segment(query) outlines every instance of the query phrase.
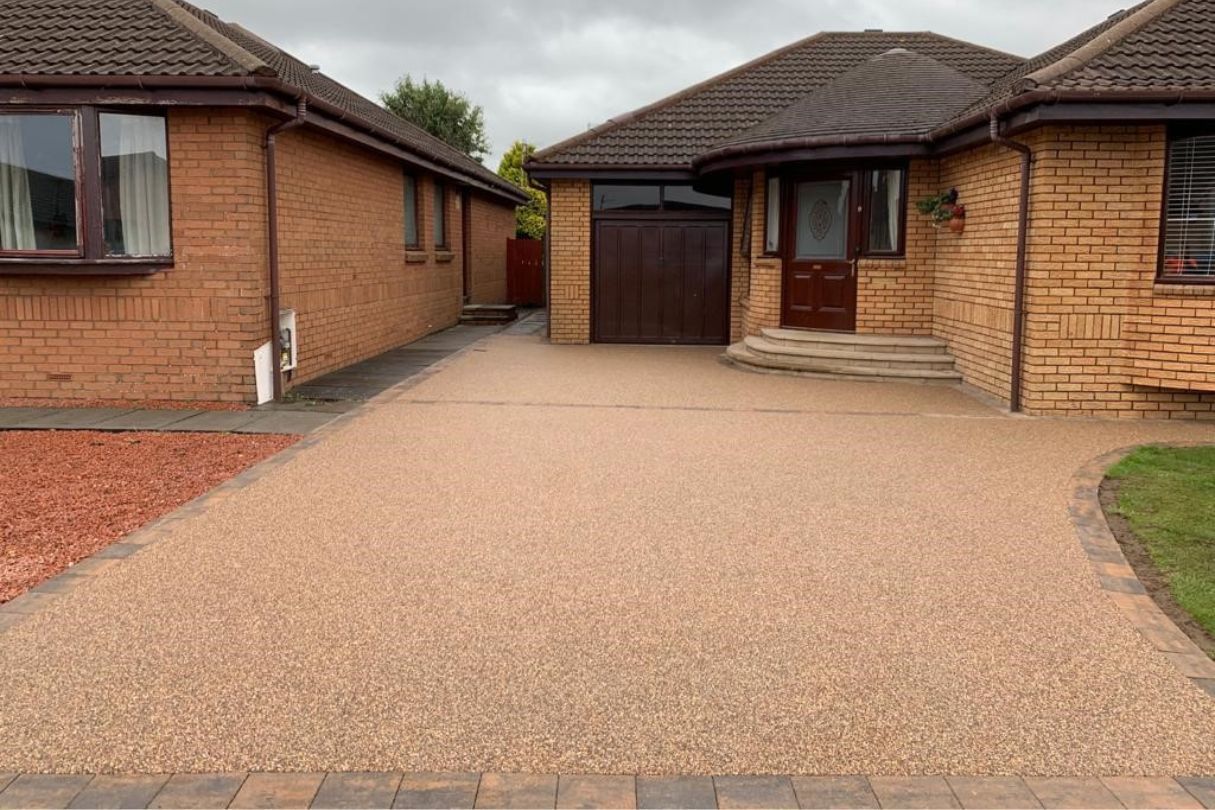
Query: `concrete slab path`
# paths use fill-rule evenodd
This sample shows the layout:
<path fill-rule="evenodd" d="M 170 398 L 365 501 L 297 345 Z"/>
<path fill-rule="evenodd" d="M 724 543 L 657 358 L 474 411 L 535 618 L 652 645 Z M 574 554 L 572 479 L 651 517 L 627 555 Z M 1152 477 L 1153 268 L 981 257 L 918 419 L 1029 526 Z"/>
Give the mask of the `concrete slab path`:
<path fill-rule="evenodd" d="M 1079 468 L 1111 449 L 1151 441 L 1215 441 L 1212 425 L 1010 418 L 954 389 L 761 377 L 724 367 L 713 349 L 547 346 L 536 336 L 502 333 L 417 385 L 390 392 L 248 484 L 173 524 L 164 540 L 98 575 L 0 636 L 0 772 L 359 771 L 654 774 L 1179 776 L 1215 774 L 1215 700 L 1192 684 L 1129 624 L 1099 585 L 1068 518 L 1069 482 Z"/>

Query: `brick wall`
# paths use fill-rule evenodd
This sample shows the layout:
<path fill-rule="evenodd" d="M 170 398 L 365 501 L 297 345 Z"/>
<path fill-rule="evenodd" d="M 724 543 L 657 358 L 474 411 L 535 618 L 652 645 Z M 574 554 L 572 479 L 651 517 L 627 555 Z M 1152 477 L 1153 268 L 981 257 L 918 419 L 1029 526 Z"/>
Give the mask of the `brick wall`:
<path fill-rule="evenodd" d="M 947 341 L 965 381 L 991 394 L 1007 399 L 1009 389 L 1013 303 L 1020 180 L 1019 155 L 991 144 L 940 160 L 937 188 L 927 193 L 957 188 L 967 214 L 965 230 L 961 235 L 944 228 L 936 230 L 933 333 Z M 919 221 L 926 219 L 917 211 L 908 216 Z"/>
<path fill-rule="evenodd" d="M 1035 148 L 1027 300 L 1024 401 L 1027 412 L 1129 417 L 1211 418 L 1215 413 L 1215 300 L 1208 288 L 1155 285 L 1167 133 L 1163 126 L 1109 127 L 1059 127 L 1042 130 L 1026 140 Z"/>
<path fill-rule="evenodd" d="M 480 304 L 498 304 L 506 302 L 507 294 L 506 270 L 507 264 L 507 240 L 516 234 L 516 212 L 508 206 L 494 202 L 474 193 L 471 198 L 471 279 L 470 302 Z"/>
<path fill-rule="evenodd" d="M 554 180 L 551 185 L 549 196 L 551 224 L 548 236 L 550 243 L 550 338 L 553 343 L 584 344 L 590 342 L 591 230 L 591 197 L 589 180 Z"/>
<path fill-rule="evenodd" d="M 926 335 L 932 334 L 935 256 L 937 233 L 930 222 L 915 210 L 914 202 L 936 193 L 939 186 L 938 161 L 914 160 L 909 164 L 907 182 L 905 251 L 903 258 L 863 258 L 858 263 L 857 332 L 875 334 Z"/>
<path fill-rule="evenodd" d="M 782 273 L 783 263 L 779 257 L 764 255 L 766 236 L 767 179 L 765 172 L 761 170 L 753 173 L 751 180 L 754 191 L 750 215 L 751 255 L 746 267 L 747 284 L 746 299 L 742 308 L 742 331 L 747 335 L 757 335 L 765 328 L 779 327 L 781 318 Z M 736 196 L 734 204 L 736 208 L 742 207 L 743 203 Z M 744 217 L 744 212 L 736 212 L 736 217 Z"/>
<path fill-rule="evenodd" d="M 741 340 L 745 333 L 745 322 L 750 283 L 750 257 L 757 249 L 754 239 L 748 239 L 751 224 L 748 220 L 748 213 L 754 211 L 755 201 L 751 199 L 752 190 L 755 185 L 755 177 L 740 177 L 735 180 L 732 195 L 732 222 L 730 316 L 730 334 L 732 342 Z M 758 182 L 762 186 L 762 173 Z M 762 249 L 762 242 L 758 249 Z"/>
<path fill-rule="evenodd" d="M 177 108 L 168 115 L 175 266 L 169 271 L 139 278 L 0 277 L 0 396 L 23 398 L 208 401 L 249 401 L 255 397 L 251 355 L 266 335 L 263 285 L 266 272 L 265 180 L 262 138 L 266 123 L 251 112 Z"/>
<path fill-rule="evenodd" d="M 278 138 L 278 174 L 281 298 L 283 308 L 296 310 L 298 337 L 298 367 L 288 384 L 298 384 L 457 323 L 462 293 L 460 195 L 449 184 L 446 199 L 447 247 L 441 248 L 434 244 L 434 179 L 418 173 L 420 247 L 406 255 L 404 244 L 404 170 L 399 162 L 309 129 L 295 129 Z"/>

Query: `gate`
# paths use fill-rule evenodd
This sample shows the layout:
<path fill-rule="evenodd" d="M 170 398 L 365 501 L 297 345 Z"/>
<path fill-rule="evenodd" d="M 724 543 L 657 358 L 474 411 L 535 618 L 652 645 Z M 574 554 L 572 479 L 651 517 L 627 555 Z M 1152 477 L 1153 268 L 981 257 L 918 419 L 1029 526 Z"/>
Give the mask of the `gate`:
<path fill-rule="evenodd" d="M 546 295 L 544 273 L 544 244 L 541 240 L 511 238 L 507 240 L 507 294 L 509 303 L 518 306 L 544 306 L 546 302 Z"/>

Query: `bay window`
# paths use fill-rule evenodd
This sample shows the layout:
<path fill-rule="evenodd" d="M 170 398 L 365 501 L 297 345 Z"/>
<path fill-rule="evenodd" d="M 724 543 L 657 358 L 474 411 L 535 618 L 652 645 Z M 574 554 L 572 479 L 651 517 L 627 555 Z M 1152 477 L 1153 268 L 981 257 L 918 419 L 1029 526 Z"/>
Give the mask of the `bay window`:
<path fill-rule="evenodd" d="M 1165 282 L 1198 283 L 1215 283 L 1215 133 L 1183 129 L 1171 131 L 1168 154 L 1159 279 Z"/>
<path fill-rule="evenodd" d="M 39 110 L 0 108 L 0 265 L 47 264 L 71 273 L 73 267 L 91 264 L 131 265 L 134 272 L 146 271 L 151 264 L 167 264 L 172 254 L 166 121 L 162 114 L 113 112 L 85 106 L 71 109 Z"/>

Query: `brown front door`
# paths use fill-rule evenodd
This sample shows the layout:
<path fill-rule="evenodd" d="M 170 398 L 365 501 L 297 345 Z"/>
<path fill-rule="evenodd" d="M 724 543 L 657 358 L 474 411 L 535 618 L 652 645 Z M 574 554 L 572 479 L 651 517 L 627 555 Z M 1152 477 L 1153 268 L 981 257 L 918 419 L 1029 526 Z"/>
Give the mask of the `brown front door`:
<path fill-rule="evenodd" d="M 855 235 L 857 231 L 853 181 L 850 175 L 799 178 L 791 183 L 786 201 L 786 232 L 782 292 L 782 327 L 844 331 L 855 331 L 857 288 Z"/>

